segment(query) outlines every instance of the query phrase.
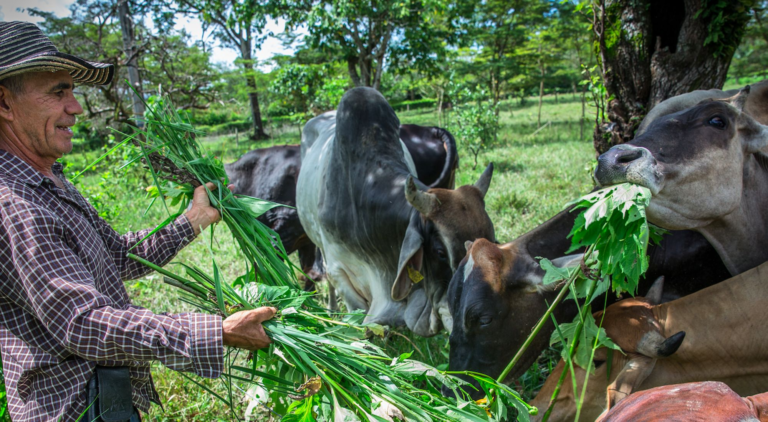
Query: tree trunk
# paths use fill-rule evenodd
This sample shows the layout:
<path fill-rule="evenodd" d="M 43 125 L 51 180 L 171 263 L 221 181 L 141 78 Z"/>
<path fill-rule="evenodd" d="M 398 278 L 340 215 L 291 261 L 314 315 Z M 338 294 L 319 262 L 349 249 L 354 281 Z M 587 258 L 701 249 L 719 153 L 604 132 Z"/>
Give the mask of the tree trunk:
<path fill-rule="evenodd" d="M 649 110 L 664 99 L 698 89 L 722 88 L 732 56 L 742 37 L 749 18 L 749 4 L 738 7 L 724 6 L 720 13 L 711 13 L 718 3 L 708 0 L 597 0 L 594 5 L 593 23 L 596 39 L 601 75 L 609 98 L 614 97 L 607 105 L 607 120 L 596 125 L 593 136 L 594 147 L 599 155 L 612 146 L 631 140 L 638 125 Z M 705 45 L 707 38 L 714 32 L 719 34 L 717 41 Z M 715 16 L 695 16 L 703 11 Z M 720 14 L 717 23 L 712 19 Z"/>
<path fill-rule="evenodd" d="M 353 83 L 357 87 L 363 86 L 362 82 L 358 74 L 356 66 L 356 62 L 358 61 L 357 57 L 347 57 L 347 64 L 348 72 Z"/>
<path fill-rule="evenodd" d="M 241 55 L 243 62 L 250 105 L 254 131 L 252 137 L 253 140 L 263 140 L 269 137 L 264 131 L 262 119 L 261 115 L 257 90 L 254 74 L 254 67 L 251 54 L 251 42 L 244 40 L 241 44 Z"/>
<path fill-rule="evenodd" d="M 118 3 L 118 12 L 122 33 L 123 48 L 126 59 L 125 65 L 128 71 L 128 78 L 131 85 L 139 94 L 133 92 L 129 93 L 132 99 L 133 111 L 134 116 L 142 117 L 144 113 L 144 104 L 139 96 L 142 92 L 142 88 L 141 81 L 138 69 L 138 55 L 134 43 L 135 38 L 134 29 L 134 25 L 128 2 L 128 0 L 120 0 Z M 140 127 L 144 124 L 140 120 L 135 123 Z"/>
<path fill-rule="evenodd" d="M 542 53 L 542 45 L 540 40 L 539 51 L 539 56 L 538 60 L 540 71 L 541 80 L 540 81 L 539 99 L 538 110 L 538 121 L 537 119 L 538 124 L 537 128 L 541 128 L 541 114 L 543 97 L 544 81 L 545 72 L 541 55 Z"/>
<path fill-rule="evenodd" d="M 587 86 L 585 83 L 582 88 L 581 99 L 581 110 L 582 110 L 580 122 L 580 133 L 579 140 L 584 140 L 584 130 L 586 111 L 586 94 Z M 575 84 L 574 87 L 575 90 Z"/>

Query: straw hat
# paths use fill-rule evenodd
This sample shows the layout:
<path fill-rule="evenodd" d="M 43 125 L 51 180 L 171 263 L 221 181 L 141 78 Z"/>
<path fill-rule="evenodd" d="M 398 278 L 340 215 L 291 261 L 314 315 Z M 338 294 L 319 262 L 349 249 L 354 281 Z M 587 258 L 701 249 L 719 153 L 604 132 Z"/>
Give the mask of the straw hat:
<path fill-rule="evenodd" d="M 0 80 L 23 73 L 32 72 L 65 70 L 69 72 L 75 83 L 101 85 L 109 84 L 114 76 L 114 65 L 87 61 L 80 58 L 60 52 L 36 24 L 16 21 L 14 22 L 0 22 Z"/>

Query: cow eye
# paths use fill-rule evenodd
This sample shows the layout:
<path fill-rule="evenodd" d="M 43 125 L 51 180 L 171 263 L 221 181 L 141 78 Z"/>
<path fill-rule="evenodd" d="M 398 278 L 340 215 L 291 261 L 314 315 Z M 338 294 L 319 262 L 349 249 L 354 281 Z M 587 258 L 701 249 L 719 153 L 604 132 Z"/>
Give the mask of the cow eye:
<path fill-rule="evenodd" d="M 605 360 L 595 359 L 593 361 L 594 366 L 596 369 L 603 365 L 606 361 Z"/>
<path fill-rule="evenodd" d="M 487 325 L 491 323 L 493 319 L 492 316 L 482 316 L 479 320 L 480 325 L 483 326 Z"/>
<path fill-rule="evenodd" d="M 709 119 L 708 123 L 709 125 L 715 127 L 719 129 L 723 129 L 726 127 L 726 123 L 723 118 L 719 117 L 720 116 L 716 116 Z"/>

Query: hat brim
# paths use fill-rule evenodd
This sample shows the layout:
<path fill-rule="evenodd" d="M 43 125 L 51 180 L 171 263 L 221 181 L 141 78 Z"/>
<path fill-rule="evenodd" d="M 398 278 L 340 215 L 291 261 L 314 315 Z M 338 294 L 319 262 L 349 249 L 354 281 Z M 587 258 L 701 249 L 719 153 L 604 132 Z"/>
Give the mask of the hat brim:
<path fill-rule="evenodd" d="M 31 72 L 54 71 L 64 70 L 70 73 L 75 83 L 93 85 L 106 85 L 111 83 L 114 76 L 114 66 L 110 64 L 87 61 L 68 54 L 57 52 L 46 52 L 41 54 L 25 58 L 8 66 L 0 67 L 0 80 L 17 75 Z"/>

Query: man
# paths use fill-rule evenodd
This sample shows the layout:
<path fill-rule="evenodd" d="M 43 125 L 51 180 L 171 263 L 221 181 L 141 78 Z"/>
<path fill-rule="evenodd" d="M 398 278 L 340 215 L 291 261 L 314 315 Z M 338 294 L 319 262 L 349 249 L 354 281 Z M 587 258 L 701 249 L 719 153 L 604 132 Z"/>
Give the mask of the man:
<path fill-rule="evenodd" d="M 76 421 L 90 404 L 91 414 L 104 419 L 139 421 L 137 409 L 146 412 L 151 402 L 160 403 L 150 376 L 150 362 L 157 359 L 173 370 L 193 372 L 204 377 L 217 378 L 223 370 L 223 345 L 255 350 L 271 343 L 260 324 L 274 315 L 274 307 L 239 312 L 222 321 L 221 317 L 194 313 L 157 315 L 131 304 L 122 281 L 140 277 L 150 270 L 125 256 L 148 231 L 119 235 L 108 225 L 66 179 L 57 160 L 72 150 L 72 127 L 83 110 L 73 94 L 75 83 L 110 84 L 114 70 L 111 65 L 89 62 L 60 52 L 33 23 L 0 22 L 0 347 L 11 419 L 21 421 Z M 189 211 L 130 251 L 162 266 L 203 229 L 221 218 L 211 205 L 203 187 L 197 188 Z"/>

